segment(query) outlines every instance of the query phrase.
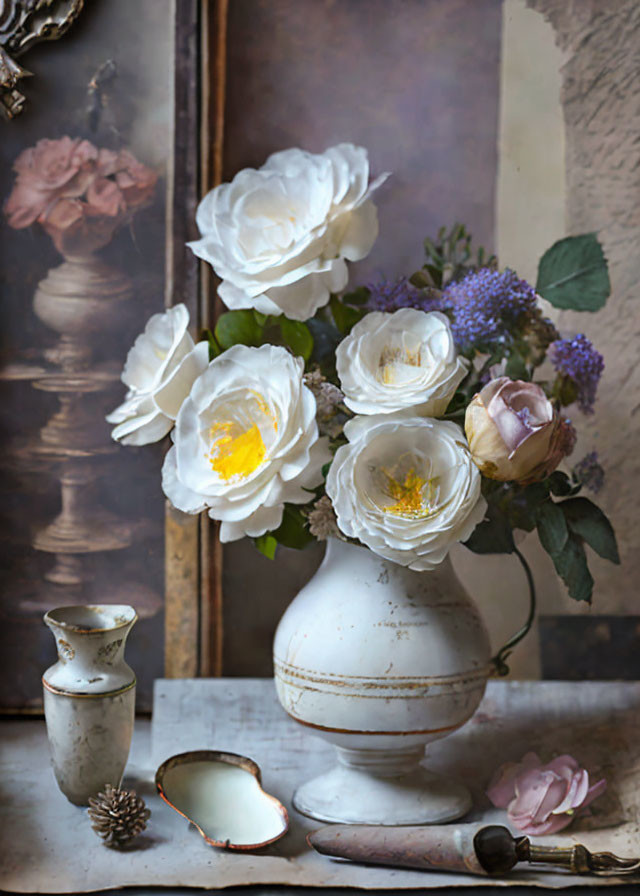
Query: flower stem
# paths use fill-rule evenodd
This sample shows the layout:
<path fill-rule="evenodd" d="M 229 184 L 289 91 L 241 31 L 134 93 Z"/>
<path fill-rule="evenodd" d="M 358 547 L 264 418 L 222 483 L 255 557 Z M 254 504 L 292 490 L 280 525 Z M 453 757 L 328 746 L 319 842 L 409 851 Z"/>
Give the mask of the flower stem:
<path fill-rule="evenodd" d="M 495 674 L 499 676 L 505 676 L 509 674 L 509 667 L 506 661 L 511 654 L 515 646 L 527 635 L 530 630 L 534 620 L 536 611 L 536 594 L 535 585 L 532 573 L 528 563 L 526 559 L 516 546 L 514 551 L 520 562 L 526 575 L 529 591 L 529 611 L 527 619 L 524 625 L 515 635 L 511 637 L 492 659 L 495 669 Z"/>

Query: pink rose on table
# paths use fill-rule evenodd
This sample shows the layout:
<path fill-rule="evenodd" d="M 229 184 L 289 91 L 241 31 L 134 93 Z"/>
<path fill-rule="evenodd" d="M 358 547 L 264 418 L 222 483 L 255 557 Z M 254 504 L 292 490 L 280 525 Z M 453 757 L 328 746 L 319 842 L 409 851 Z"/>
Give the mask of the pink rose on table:
<path fill-rule="evenodd" d="M 589 775 L 574 758 L 567 754 L 557 757 L 547 764 L 542 764 L 537 754 L 530 752 L 518 763 L 506 763 L 498 769 L 487 790 L 487 795 L 495 807 L 506 809 L 509 821 L 525 834 L 535 836 L 555 833 L 563 829 L 594 800 L 607 790 L 605 778 L 591 785 Z"/>
<path fill-rule="evenodd" d="M 575 440 L 573 428 L 569 422 L 561 419 L 541 387 L 537 384 L 500 377 L 488 383 L 473 399 L 467 408 L 465 418 L 465 431 L 474 462 L 485 476 L 495 480 L 529 482 L 544 478 L 556 468 L 562 458 L 571 452 Z"/>

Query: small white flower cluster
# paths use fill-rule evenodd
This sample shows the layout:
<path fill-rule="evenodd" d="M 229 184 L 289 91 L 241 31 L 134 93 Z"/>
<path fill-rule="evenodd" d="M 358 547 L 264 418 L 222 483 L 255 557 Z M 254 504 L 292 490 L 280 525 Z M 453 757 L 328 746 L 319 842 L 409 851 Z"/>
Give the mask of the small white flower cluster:
<path fill-rule="evenodd" d="M 318 423 L 320 434 L 336 438 L 342 431 L 343 423 L 337 416 L 340 406 L 344 401 L 344 396 L 340 389 L 324 377 L 325 376 L 317 369 L 304 374 L 304 383 L 312 392 L 316 400 L 317 410 L 316 418 Z"/>
<path fill-rule="evenodd" d="M 342 536 L 338 527 L 335 513 L 332 503 L 328 496 L 324 495 L 316 501 L 307 516 L 310 533 L 319 541 L 323 541 L 331 537 L 341 538 Z"/>

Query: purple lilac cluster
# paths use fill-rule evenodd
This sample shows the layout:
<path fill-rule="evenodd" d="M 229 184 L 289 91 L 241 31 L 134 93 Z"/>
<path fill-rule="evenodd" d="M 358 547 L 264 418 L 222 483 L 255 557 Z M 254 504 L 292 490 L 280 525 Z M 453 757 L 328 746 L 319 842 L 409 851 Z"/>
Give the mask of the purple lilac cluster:
<path fill-rule="evenodd" d="M 408 279 L 403 277 L 395 281 L 388 281 L 383 278 L 374 283 L 367 284 L 371 295 L 368 301 L 368 308 L 373 311 L 392 312 L 402 308 L 415 308 L 425 311 L 441 310 L 441 300 L 436 296 L 429 296 L 413 286 Z"/>
<path fill-rule="evenodd" d="M 585 456 L 573 469 L 573 473 L 576 479 L 593 492 L 596 493 L 600 491 L 604 483 L 605 472 L 598 460 L 598 455 L 596 451 L 592 451 Z"/>
<path fill-rule="evenodd" d="M 572 380 L 577 390 L 577 404 L 585 414 L 593 413 L 597 389 L 604 367 L 604 359 L 584 334 L 579 334 L 572 339 L 561 339 L 554 342 L 551 347 L 551 359 L 556 370 L 559 374 Z"/>
<path fill-rule="evenodd" d="M 455 340 L 462 351 L 477 350 L 490 353 L 502 346 L 507 347 L 515 334 L 522 330 L 535 311 L 537 298 L 534 288 L 508 268 L 501 272 L 490 268 L 484 268 L 466 276 L 463 280 L 449 285 L 443 293 L 443 309 L 453 313 L 452 327 Z"/>

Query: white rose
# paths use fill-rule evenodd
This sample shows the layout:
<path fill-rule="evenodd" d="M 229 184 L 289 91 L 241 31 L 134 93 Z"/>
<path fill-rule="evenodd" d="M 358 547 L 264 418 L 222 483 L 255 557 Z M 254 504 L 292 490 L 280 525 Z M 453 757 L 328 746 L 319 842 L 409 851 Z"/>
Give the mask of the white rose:
<path fill-rule="evenodd" d="M 457 387 L 468 371 L 468 362 L 457 354 L 448 318 L 443 313 L 404 308 L 393 313 L 373 312 L 365 316 L 339 345 L 336 354 L 337 369 L 347 406 L 357 414 L 385 414 L 411 407 L 418 414 L 434 417 L 443 414 Z"/>
<path fill-rule="evenodd" d="M 111 435 L 114 439 L 128 445 L 145 445 L 160 440 L 171 430 L 181 405 L 188 394 L 195 379 L 208 365 L 208 345 L 205 341 L 196 345 L 187 331 L 189 315 L 185 305 L 179 304 L 164 312 L 152 316 L 128 353 L 121 379 L 129 388 L 124 402 L 106 417 L 107 421 L 116 425 Z"/>
<path fill-rule="evenodd" d="M 195 382 L 177 417 L 173 438 L 175 443 L 166 456 L 162 474 L 164 492 L 177 508 L 188 513 L 196 513 L 206 508 L 212 518 L 221 521 L 220 539 L 225 543 L 246 535 L 254 537 L 277 528 L 281 524 L 285 502 L 297 504 L 307 503 L 313 497 L 308 490 L 322 482 L 321 467 L 331 458 L 325 440 L 318 438 L 315 398 L 302 381 L 304 363 L 283 348 L 265 345 L 257 349 L 237 344 L 212 361 Z"/>
<path fill-rule="evenodd" d="M 455 423 L 408 415 L 404 412 L 394 415 L 357 417 L 345 424 L 345 433 L 350 442 L 337 450 L 327 478 L 326 490 L 333 503 L 339 528 L 345 535 L 357 539 L 382 557 L 419 571 L 432 569 L 443 561 L 453 543 L 467 540 L 484 515 L 487 505 L 481 494 L 481 476 L 471 457 L 464 435 Z"/>
<path fill-rule="evenodd" d="M 340 144 L 318 155 L 292 148 L 272 155 L 261 169 L 242 169 L 232 181 L 212 189 L 199 204 L 196 217 L 202 239 L 189 244 L 195 254 L 210 263 L 221 280 L 219 295 L 230 309 L 251 308 L 269 315 L 284 314 L 293 320 L 306 320 L 328 301 L 331 293 L 341 291 L 347 283 L 346 260 L 355 261 L 364 258 L 370 251 L 378 234 L 377 212 L 368 196 L 385 179 L 386 174 L 369 187 L 369 167 L 367 150 L 350 144 Z"/>

